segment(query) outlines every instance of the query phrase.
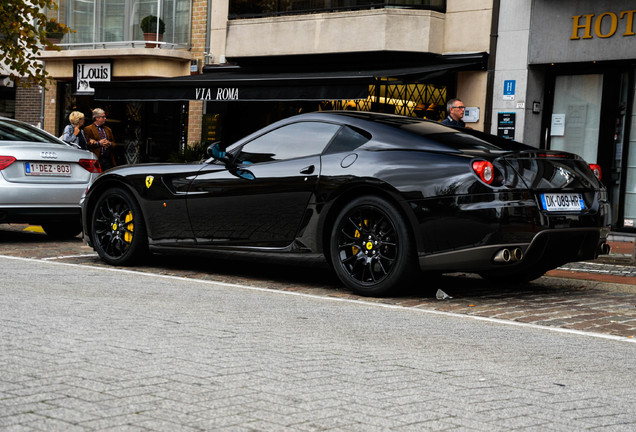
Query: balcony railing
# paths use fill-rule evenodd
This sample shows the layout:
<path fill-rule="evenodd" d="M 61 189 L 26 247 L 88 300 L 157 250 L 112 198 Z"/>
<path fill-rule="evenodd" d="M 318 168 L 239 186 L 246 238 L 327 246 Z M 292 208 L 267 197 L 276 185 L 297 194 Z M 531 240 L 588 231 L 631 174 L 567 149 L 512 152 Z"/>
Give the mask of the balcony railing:
<path fill-rule="evenodd" d="M 76 32 L 65 35 L 59 46 L 66 49 L 145 47 L 144 30 L 139 26 L 143 18 L 150 15 L 159 17 L 165 25 L 165 32 L 160 36 L 156 25 L 153 32 L 159 41 L 157 47 L 162 48 L 188 48 L 190 43 L 191 15 L 191 0 L 58 0 L 59 10 L 48 10 L 49 18 L 55 18 L 67 25 Z"/>
<path fill-rule="evenodd" d="M 302 14 L 326 12 L 388 8 L 399 8 L 432 10 L 444 13 L 446 9 L 446 0 L 262 0 L 258 1 L 248 0 L 230 0 L 229 9 L 229 19 L 250 18 L 295 14 Z"/>

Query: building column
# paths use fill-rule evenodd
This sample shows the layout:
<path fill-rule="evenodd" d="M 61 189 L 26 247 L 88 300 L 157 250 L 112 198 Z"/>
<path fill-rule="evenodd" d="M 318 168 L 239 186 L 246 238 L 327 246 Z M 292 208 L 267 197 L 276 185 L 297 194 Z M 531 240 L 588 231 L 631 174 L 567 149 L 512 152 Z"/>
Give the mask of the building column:
<path fill-rule="evenodd" d="M 60 136 L 62 131 L 56 131 L 56 126 L 58 122 L 57 115 L 58 112 L 57 107 L 57 81 L 53 80 L 47 81 L 47 86 L 44 91 L 44 117 L 42 127 L 44 130 L 56 136 Z"/>
<path fill-rule="evenodd" d="M 191 148 L 195 144 L 201 142 L 202 127 L 203 105 L 203 101 L 189 101 L 188 129 L 187 134 L 187 143 Z"/>

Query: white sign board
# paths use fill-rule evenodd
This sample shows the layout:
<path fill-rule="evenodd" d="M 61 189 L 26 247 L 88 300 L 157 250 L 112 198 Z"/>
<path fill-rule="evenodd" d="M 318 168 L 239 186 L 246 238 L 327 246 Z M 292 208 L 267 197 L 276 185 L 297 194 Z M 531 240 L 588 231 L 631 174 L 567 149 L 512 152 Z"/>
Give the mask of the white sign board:
<path fill-rule="evenodd" d="M 112 63 L 108 62 L 98 63 L 86 63 L 76 62 L 75 67 L 74 76 L 75 94 L 94 94 L 94 88 L 90 85 L 94 82 L 110 82 L 112 74 Z"/>
<path fill-rule="evenodd" d="M 480 111 L 479 107 L 466 107 L 463 119 L 463 121 L 467 123 L 471 123 L 478 122 L 480 117 Z"/>
<path fill-rule="evenodd" d="M 551 122 L 550 135 L 553 136 L 565 136 L 565 114 L 552 114 Z"/>

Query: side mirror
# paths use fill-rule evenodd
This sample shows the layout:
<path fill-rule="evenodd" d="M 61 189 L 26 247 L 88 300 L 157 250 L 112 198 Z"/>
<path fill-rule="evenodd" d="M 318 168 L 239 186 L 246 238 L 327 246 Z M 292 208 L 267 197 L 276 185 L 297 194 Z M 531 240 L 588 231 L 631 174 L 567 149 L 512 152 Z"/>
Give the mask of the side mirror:
<path fill-rule="evenodd" d="M 255 178 L 254 174 L 251 171 L 242 169 L 237 169 L 239 170 L 231 170 L 230 172 L 235 175 L 243 179 L 248 180 L 254 180 Z"/>
<path fill-rule="evenodd" d="M 214 158 L 214 159 L 223 161 L 226 156 L 226 152 L 220 148 L 220 142 L 216 142 L 207 148 L 207 152 L 208 156 Z"/>

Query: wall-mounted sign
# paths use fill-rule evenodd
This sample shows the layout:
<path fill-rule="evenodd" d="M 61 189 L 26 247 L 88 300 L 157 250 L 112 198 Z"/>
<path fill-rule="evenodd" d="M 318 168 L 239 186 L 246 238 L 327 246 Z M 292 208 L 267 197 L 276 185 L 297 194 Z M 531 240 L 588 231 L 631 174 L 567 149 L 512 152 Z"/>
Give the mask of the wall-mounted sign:
<path fill-rule="evenodd" d="M 516 80 L 506 80 L 504 81 L 503 92 L 503 100 L 514 100 L 515 98 L 515 94 Z"/>
<path fill-rule="evenodd" d="M 467 123 L 471 123 L 478 122 L 480 117 L 480 108 L 478 107 L 466 107 L 464 117 L 463 116 L 463 121 Z"/>
<path fill-rule="evenodd" d="M 514 140 L 515 132 L 516 118 L 516 114 L 513 112 L 499 112 L 498 117 L 497 136 L 507 139 Z"/>
<path fill-rule="evenodd" d="M 112 75 L 112 61 L 107 60 L 107 61 L 100 60 L 96 61 L 76 61 L 74 63 L 74 82 L 75 94 L 92 95 L 95 91 L 91 84 L 94 82 L 110 82 Z"/>

